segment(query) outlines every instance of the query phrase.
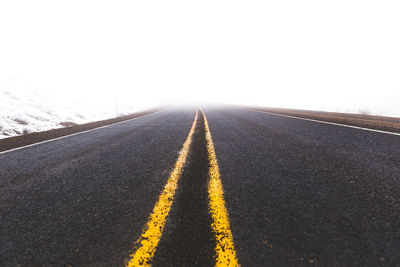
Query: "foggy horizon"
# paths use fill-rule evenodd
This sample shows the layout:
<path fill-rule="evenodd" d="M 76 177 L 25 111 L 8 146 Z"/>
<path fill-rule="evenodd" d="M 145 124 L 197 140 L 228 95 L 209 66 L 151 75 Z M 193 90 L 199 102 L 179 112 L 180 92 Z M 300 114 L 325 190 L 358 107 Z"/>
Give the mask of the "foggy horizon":
<path fill-rule="evenodd" d="M 4 2 L 0 4 L 0 91 L 44 95 L 48 95 L 68 103 L 106 103 L 117 102 L 138 107 L 177 103 L 219 103 L 348 112 L 361 112 L 400 117 L 400 80 L 397 75 L 400 71 L 400 38 L 398 34 L 400 22 L 398 14 L 399 3 L 395 1 L 337 1 L 333 3 L 285 1 L 277 3 L 225 1 L 193 3 L 183 1 L 161 2 L 140 2 L 120 1 L 116 3 L 93 1 L 70 1 L 66 4 L 50 1 Z"/>

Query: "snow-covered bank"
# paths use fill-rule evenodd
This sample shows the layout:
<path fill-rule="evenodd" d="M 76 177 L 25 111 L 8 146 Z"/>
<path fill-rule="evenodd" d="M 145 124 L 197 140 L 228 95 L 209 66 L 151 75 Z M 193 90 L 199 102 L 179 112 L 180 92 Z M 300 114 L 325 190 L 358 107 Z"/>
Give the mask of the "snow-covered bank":
<path fill-rule="evenodd" d="M 31 91 L 21 90 L 8 90 L 0 88 L 0 138 L 4 138 L 29 133 L 64 127 L 66 125 L 79 124 L 116 117 L 116 103 L 115 99 L 108 100 L 102 99 L 98 99 L 94 96 L 91 101 L 67 100 L 62 96 L 54 94 L 39 93 Z M 145 105 L 137 103 L 128 104 L 124 103 L 117 103 L 117 109 L 118 115 L 123 115 L 139 111 L 151 107 L 150 105 Z"/>
<path fill-rule="evenodd" d="M 357 114 L 372 115 L 400 118 L 400 106 L 398 103 L 398 98 L 394 96 L 377 95 L 374 97 L 370 96 L 358 99 L 354 98 L 344 98 L 339 102 L 332 102 L 327 98 L 323 101 L 317 101 L 317 99 L 310 98 L 307 103 L 297 101 L 297 97 L 291 97 L 285 100 L 279 99 L 270 101 L 266 100 L 265 101 L 261 100 L 258 103 L 249 105 L 260 107 L 280 108 L 289 109 L 294 109 L 315 111 L 332 112 Z"/>

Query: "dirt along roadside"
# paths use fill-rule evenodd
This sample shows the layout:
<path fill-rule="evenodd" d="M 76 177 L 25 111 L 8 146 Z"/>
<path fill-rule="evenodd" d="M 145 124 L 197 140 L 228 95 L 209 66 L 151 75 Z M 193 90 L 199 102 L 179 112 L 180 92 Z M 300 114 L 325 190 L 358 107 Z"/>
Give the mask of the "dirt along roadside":
<path fill-rule="evenodd" d="M 371 115 L 329 112 L 318 111 L 300 110 L 292 109 L 274 108 L 252 107 L 248 108 L 259 111 L 263 111 L 283 115 L 292 116 L 335 123 L 336 123 L 379 130 L 397 133 L 400 133 L 400 118 L 390 117 Z"/>
<path fill-rule="evenodd" d="M 104 126 L 128 120 L 140 117 L 154 113 L 166 108 L 164 107 L 159 107 L 151 109 L 131 114 L 109 119 L 83 124 L 69 126 L 63 128 L 59 128 L 41 132 L 30 133 L 28 134 L 1 139 L 0 140 L 0 152 L 6 151 L 12 149 L 52 139 L 93 129 Z"/>

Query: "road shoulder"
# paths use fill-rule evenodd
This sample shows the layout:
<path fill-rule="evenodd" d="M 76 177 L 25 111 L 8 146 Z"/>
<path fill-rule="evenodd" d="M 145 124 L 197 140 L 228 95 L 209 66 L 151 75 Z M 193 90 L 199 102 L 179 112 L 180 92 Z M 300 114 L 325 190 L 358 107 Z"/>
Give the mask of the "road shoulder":
<path fill-rule="evenodd" d="M 12 137 L 3 139 L 0 139 L 0 153 L 3 152 L 14 149 L 34 144 L 39 143 L 58 138 L 91 130 L 113 124 L 149 115 L 162 110 L 166 107 L 159 107 L 156 108 L 140 112 L 115 118 L 82 124 L 68 127 L 49 130 L 47 131 L 31 133 L 25 135 Z"/>
<path fill-rule="evenodd" d="M 253 107 L 248 107 L 249 109 L 262 112 L 286 116 L 291 116 L 306 119 L 326 122 L 340 124 L 357 127 L 389 132 L 396 133 L 400 133 L 400 118 L 389 117 L 369 115 L 331 112 L 315 111 L 303 110 L 289 109 L 275 108 Z"/>

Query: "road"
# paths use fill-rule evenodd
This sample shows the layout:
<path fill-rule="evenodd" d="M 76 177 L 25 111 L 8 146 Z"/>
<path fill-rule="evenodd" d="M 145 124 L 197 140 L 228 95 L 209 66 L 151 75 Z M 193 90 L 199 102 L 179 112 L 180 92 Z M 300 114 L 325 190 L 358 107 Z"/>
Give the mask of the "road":
<path fill-rule="evenodd" d="M 173 108 L 111 126 L 0 154 L 0 266 L 88 266 L 135 266 L 138 262 L 162 266 L 211 266 L 215 265 L 276 266 L 400 266 L 400 136 L 279 116 L 246 109 L 247 108 L 223 107 L 204 107 L 203 112 L 194 108 Z"/>

